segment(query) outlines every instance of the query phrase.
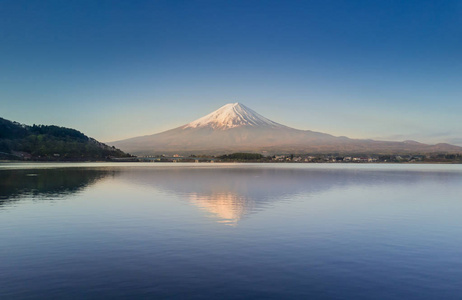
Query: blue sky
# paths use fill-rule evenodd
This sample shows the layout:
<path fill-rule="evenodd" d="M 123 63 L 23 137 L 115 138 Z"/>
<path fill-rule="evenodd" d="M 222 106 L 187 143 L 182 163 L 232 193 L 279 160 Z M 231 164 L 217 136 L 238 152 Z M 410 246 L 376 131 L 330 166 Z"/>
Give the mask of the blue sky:
<path fill-rule="evenodd" d="M 370 138 L 394 140 L 412 139 L 428 143 L 447 142 L 462 145 L 462 1 L 172 1 L 15 1 L 0 1 L 0 117 L 28 124 L 53 124 L 75 128 L 101 141 L 110 141 L 158 132 L 182 125 L 200 117 L 230 102 L 240 102 L 274 121 L 300 129 L 307 129 L 356 138 Z"/>

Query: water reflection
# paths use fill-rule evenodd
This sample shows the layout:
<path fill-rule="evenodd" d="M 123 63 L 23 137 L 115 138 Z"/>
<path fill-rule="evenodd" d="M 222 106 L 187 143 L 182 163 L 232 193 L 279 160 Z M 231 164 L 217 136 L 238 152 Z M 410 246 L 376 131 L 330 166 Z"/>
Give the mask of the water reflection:
<path fill-rule="evenodd" d="M 443 185 L 455 180 L 461 182 L 462 176 L 460 172 L 421 171 L 375 169 L 360 170 L 353 168 L 340 169 L 302 168 L 289 168 L 244 165 L 244 166 L 225 166 L 213 168 L 177 167 L 117 167 L 40 169 L 18 170 L 0 170 L 0 205 L 26 197 L 63 197 L 80 191 L 106 177 L 111 176 L 115 187 L 122 182 L 151 188 L 178 196 L 181 200 L 185 199 L 215 218 L 219 222 L 234 226 L 242 219 L 281 201 L 291 201 L 299 196 L 312 197 L 319 193 L 332 189 L 358 186 L 391 185 L 395 188 L 399 186 L 412 186 L 423 181 L 439 182 Z"/>
<path fill-rule="evenodd" d="M 277 202 L 284 201 L 291 201 L 301 195 L 305 197 L 311 197 L 334 188 L 341 188 L 359 186 L 387 185 L 411 187 L 415 184 L 426 181 L 446 183 L 456 180 L 460 181 L 462 177 L 461 173 L 437 172 L 423 172 L 392 170 L 364 170 L 360 171 L 355 169 L 310 169 L 257 167 L 251 168 L 245 167 L 235 167 L 206 169 L 196 168 L 136 169 L 121 173 L 121 179 L 172 193 L 206 211 L 216 218 L 218 222 L 230 225 L 236 225 L 240 220 L 253 213 L 263 210 Z"/>
<path fill-rule="evenodd" d="M 79 192 L 86 187 L 111 174 L 115 171 L 98 169 L 71 168 L 61 169 L 39 169 L 17 170 L 0 170 L 0 206 L 9 202 L 19 200 L 25 197 L 31 197 L 37 199 L 44 197 L 62 198 L 68 195 Z"/>
<path fill-rule="evenodd" d="M 188 196 L 191 203 L 213 214 L 219 218 L 219 222 L 231 225 L 237 225 L 237 222 L 246 214 L 254 209 L 254 203 L 253 199 L 229 192 L 224 193 L 217 193 L 209 195 L 201 195 L 196 193 L 192 193 Z"/>
<path fill-rule="evenodd" d="M 328 166 L 252 165 L 196 167 L 192 164 L 166 167 L 159 164 L 120 165 L 108 167 L 16 170 L 0 170 L 0 194 L 4 203 L 15 201 L 15 205 L 0 205 L 0 233 L 2 244 L 0 248 L 0 299 L 41 298 L 45 299 L 84 298 L 125 299 L 129 298 L 208 299 L 242 298 L 259 299 L 437 299 L 444 295 L 445 299 L 461 299 L 462 270 L 460 251 L 462 247 L 461 202 L 462 166 L 427 167 L 423 170 L 414 166 L 357 166 L 332 168 Z M 51 206 L 49 201 L 27 201 L 51 198 L 68 199 Z M 240 225 L 233 227 L 218 225 L 214 221 Z"/>

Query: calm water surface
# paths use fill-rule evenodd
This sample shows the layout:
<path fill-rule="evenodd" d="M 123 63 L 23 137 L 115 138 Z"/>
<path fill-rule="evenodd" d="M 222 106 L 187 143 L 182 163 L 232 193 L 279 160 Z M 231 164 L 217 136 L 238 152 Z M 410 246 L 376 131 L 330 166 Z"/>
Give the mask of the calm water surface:
<path fill-rule="evenodd" d="M 132 298 L 209 299 L 462 299 L 462 165 L 250 164 L 102 164 L 0 164 L 0 299 Z"/>

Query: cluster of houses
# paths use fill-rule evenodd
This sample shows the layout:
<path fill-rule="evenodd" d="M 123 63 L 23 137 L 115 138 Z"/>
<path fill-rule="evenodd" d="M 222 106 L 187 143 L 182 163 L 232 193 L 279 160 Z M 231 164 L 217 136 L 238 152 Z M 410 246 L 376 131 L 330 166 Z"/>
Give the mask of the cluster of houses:
<path fill-rule="evenodd" d="M 340 156 L 323 155 L 311 156 L 304 156 L 282 155 L 276 155 L 278 156 L 273 156 L 272 160 L 282 162 L 286 161 L 289 162 L 330 162 L 334 163 L 341 162 L 377 162 L 379 158 L 369 157 L 360 157 L 344 156 L 346 157 Z"/>
<path fill-rule="evenodd" d="M 170 155 L 148 156 L 142 156 L 138 157 L 138 160 L 145 162 L 193 162 L 197 163 L 202 162 L 208 162 L 212 163 L 218 160 L 214 157 L 202 157 L 190 156 L 186 157 L 178 154 L 173 154 L 175 155 Z"/>
<path fill-rule="evenodd" d="M 388 162 L 411 162 L 422 161 L 426 158 L 428 159 L 432 157 L 428 156 L 418 155 L 391 155 L 357 156 L 347 156 L 325 155 L 295 155 L 276 155 L 272 157 L 272 161 L 283 162 L 303 162 L 314 163 L 318 162 L 335 163 L 365 163 Z"/>
<path fill-rule="evenodd" d="M 407 162 L 419 162 L 458 161 L 462 161 L 462 155 L 434 154 L 421 155 L 417 154 L 395 155 L 350 155 L 346 156 L 326 154 L 312 155 L 308 154 L 302 155 L 287 154 L 281 155 L 267 156 L 255 161 L 268 162 L 283 162 L 306 163 L 375 163 L 390 162 L 394 163 Z M 218 162 L 223 161 L 219 158 L 214 156 L 184 156 L 177 154 L 172 155 L 168 155 L 150 156 L 138 157 L 138 160 L 148 162 L 214 162 Z"/>

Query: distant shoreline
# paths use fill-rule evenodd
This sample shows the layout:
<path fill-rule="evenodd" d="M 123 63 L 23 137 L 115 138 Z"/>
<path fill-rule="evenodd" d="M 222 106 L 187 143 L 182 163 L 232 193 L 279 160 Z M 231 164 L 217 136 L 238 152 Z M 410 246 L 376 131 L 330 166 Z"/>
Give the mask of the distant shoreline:
<path fill-rule="evenodd" d="M 256 164 L 254 163 L 263 164 L 322 164 L 333 165 L 337 164 L 350 165 L 364 165 L 381 164 L 400 165 L 407 164 L 411 165 L 424 164 L 456 164 L 462 164 L 462 161 L 425 161 L 403 162 L 313 162 L 269 161 L 212 161 L 214 162 L 206 161 L 195 162 L 187 161 L 180 161 L 176 162 L 170 161 L 145 161 L 141 160 L 135 161 L 111 161 L 103 160 L 99 161 L 95 160 L 81 161 L 68 161 L 62 160 L 58 161 L 52 160 L 48 161 L 44 160 L 0 160 L 0 164 L 25 163 L 23 164 L 32 163 L 73 163 L 77 164 L 86 163 L 138 163 L 160 164 L 158 163 L 167 164 L 225 164 L 229 163 L 238 164 Z"/>

